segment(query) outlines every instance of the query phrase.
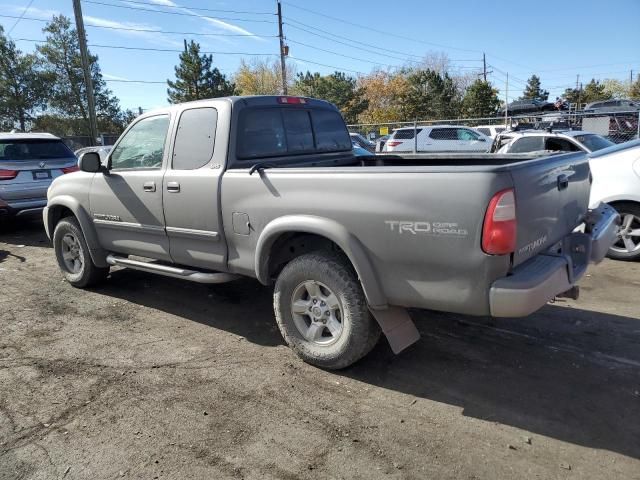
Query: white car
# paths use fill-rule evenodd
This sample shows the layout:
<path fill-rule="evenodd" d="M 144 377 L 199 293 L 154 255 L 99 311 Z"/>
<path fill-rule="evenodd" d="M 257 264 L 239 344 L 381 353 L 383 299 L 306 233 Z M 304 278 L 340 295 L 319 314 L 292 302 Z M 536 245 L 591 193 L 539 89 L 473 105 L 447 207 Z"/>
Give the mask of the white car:
<path fill-rule="evenodd" d="M 635 140 L 614 146 L 589 154 L 591 171 L 593 176 L 593 181 L 590 198 L 590 207 L 596 206 L 600 201 L 610 204 L 619 212 L 622 220 L 618 240 L 609 250 L 609 257 L 622 260 L 640 260 L 640 140 Z"/>
<path fill-rule="evenodd" d="M 450 125 L 436 125 L 432 126 L 405 127 L 396 129 L 384 145 L 383 152 L 411 152 L 415 151 L 420 152 L 487 152 L 491 145 L 491 138 L 470 127 Z"/>
<path fill-rule="evenodd" d="M 491 137 L 489 138 L 494 139 L 497 135 L 502 133 L 510 129 L 510 128 L 503 125 L 479 125 L 474 128 L 486 136 Z"/>
<path fill-rule="evenodd" d="M 502 133 L 498 136 L 492 149 L 498 153 L 527 153 L 537 151 L 561 151 L 565 152 L 578 151 L 583 151 L 589 153 L 594 152 L 615 145 L 614 143 L 599 135 L 589 132 L 577 130 L 560 130 L 556 131 L 538 130 L 525 130 L 521 131 L 514 131 Z"/>

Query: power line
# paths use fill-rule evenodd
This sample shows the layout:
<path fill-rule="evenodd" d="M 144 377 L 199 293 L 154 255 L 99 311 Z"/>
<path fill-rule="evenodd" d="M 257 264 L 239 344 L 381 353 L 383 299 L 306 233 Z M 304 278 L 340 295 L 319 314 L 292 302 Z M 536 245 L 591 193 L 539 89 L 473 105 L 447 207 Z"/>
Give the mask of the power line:
<path fill-rule="evenodd" d="M 122 31 L 126 31 L 148 33 L 171 34 L 194 36 L 207 36 L 240 37 L 250 37 L 273 38 L 277 38 L 277 35 L 238 34 L 224 33 L 206 33 L 194 32 L 174 31 L 147 29 L 124 27 L 117 27 L 113 26 L 97 25 L 89 23 L 85 23 L 85 27 Z M 29 17 L 23 17 L 22 20 L 33 21 L 44 23 L 48 23 L 51 20 Z M 0 15 L 0 18 L 19 18 L 18 16 L 8 15 Z"/>
<path fill-rule="evenodd" d="M 181 53 L 185 50 L 177 49 L 169 49 L 145 47 L 115 46 L 117 45 L 88 44 L 87 46 L 99 48 L 120 49 L 126 50 L 149 51 L 162 52 Z M 277 54 L 271 53 L 236 52 L 208 51 L 203 51 L 202 54 L 229 55 L 236 55 L 259 56 L 277 56 Z M 47 40 L 39 40 L 24 38 L 14 39 L 17 41 L 24 41 L 38 43 L 45 43 Z"/>
<path fill-rule="evenodd" d="M 331 68 L 340 71 L 345 71 L 358 74 L 361 75 L 367 75 L 366 73 L 355 70 L 347 69 L 344 68 L 331 65 L 320 63 L 313 61 L 295 57 L 289 56 L 291 59 L 316 65 Z"/>
<path fill-rule="evenodd" d="M 360 58 L 338 53 L 330 50 L 325 49 L 294 40 L 287 38 L 287 41 L 291 43 L 300 45 L 320 51 L 321 51 L 346 58 L 351 59 L 362 62 L 371 64 L 380 65 L 380 63 L 367 60 Z M 394 65 L 382 65 L 390 67 Z M 394 58 L 400 58 L 398 57 L 391 57 Z"/>
<path fill-rule="evenodd" d="M 102 79 L 107 82 L 126 83 L 130 83 L 151 84 L 166 84 L 167 82 L 166 80 L 162 81 L 137 80 L 121 79 L 106 79 Z"/>
<path fill-rule="evenodd" d="M 288 2 L 283 2 L 290 6 L 302 10 L 327 18 L 371 31 L 415 42 L 452 50 L 472 52 L 482 52 L 478 50 L 467 49 L 440 44 L 412 38 L 407 36 L 401 35 L 386 31 L 380 30 L 364 25 L 349 21 L 336 17 L 331 16 L 317 11 L 298 6 Z"/>
<path fill-rule="evenodd" d="M 7 33 L 9 37 L 11 33 L 18 24 L 23 18 L 24 16 L 31 6 L 34 0 L 30 0 L 28 4 L 23 11 L 22 14 L 18 17 L 16 21 Z"/>
<path fill-rule="evenodd" d="M 177 5 L 168 5 L 149 2 L 145 2 L 137 0 L 127 0 L 123 3 L 131 4 L 142 5 L 165 8 L 173 8 L 197 11 L 218 12 L 240 14 L 272 15 L 275 13 L 271 12 L 265 12 L 243 11 L 234 10 L 216 9 L 206 8 L 200 7 L 196 7 Z"/>
<path fill-rule="evenodd" d="M 402 58 L 385 54 L 381 54 L 377 50 L 380 50 L 395 53 L 400 53 L 396 50 L 391 50 L 374 45 L 362 42 L 317 28 L 289 18 L 285 17 L 285 19 L 315 30 L 319 31 L 337 38 L 340 38 L 356 44 L 362 45 L 376 49 L 375 51 L 369 50 L 343 42 L 330 37 L 313 32 L 294 24 L 287 23 L 285 22 L 286 25 L 313 35 L 326 39 L 354 48 L 358 48 L 364 51 L 392 58 L 401 59 Z M 421 59 L 420 55 L 406 54 L 408 56 Z"/>
<path fill-rule="evenodd" d="M 209 18 L 217 20 L 225 20 L 260 23 L 277 23 L 277 22 L 270 20 L 246 19 L 240 18 L 204 16 L 195 13 L 177 12 L 171 12 L 153 9 L 107 3 L 93 0 L 84 0 L 84 3 L 94 4 L 124 9 L 172 15 L 184 16 L 200 18 Z"/>

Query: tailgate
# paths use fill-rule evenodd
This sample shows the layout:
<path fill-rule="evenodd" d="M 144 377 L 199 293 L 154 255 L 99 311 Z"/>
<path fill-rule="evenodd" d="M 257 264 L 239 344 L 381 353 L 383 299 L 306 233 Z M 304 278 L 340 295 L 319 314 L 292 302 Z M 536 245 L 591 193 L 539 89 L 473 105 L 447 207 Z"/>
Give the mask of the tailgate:
<path fill-rule="evenodd" d="M 517 220 L 517 245 L 514 257 L 514 265 L 518 265 L 554 244 L 573 231 L 582 221 L 587 211 L 591 184 L 588 158 L 583 152 L 544 157 L 515 165 L 510 170 L 515 188 Z"/>

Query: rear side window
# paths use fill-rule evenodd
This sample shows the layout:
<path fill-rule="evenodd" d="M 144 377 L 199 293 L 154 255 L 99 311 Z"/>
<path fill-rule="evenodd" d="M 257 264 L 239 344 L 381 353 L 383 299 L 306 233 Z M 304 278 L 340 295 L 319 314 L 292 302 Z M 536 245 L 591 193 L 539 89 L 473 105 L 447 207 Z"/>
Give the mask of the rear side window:
<path fill-rule="evenodd" d="M 184 110 L 181 114 L 177 130 L 174 148 L 172 164 L 172 168 L 176 170 L 191 170 L 200 168 L 208 164 L 213 155 L 217 122 L 217 111 L 215 108 L 208 107 Z"/>
<path fill-rule="evenodd" d="M 510 153 L 525 153 L 537 151 L 544 150 L 544 137 L 540 136 L 533 136 L 529 137 L 523 137 L 519 139 L 515 140 L 513 144 L 509 150 Z"/>
<path fill-rule="evenodd" d="M 316 148 L 321 151 L 337 151 L 352 150 L 351 140 L 341 115 L 337 112 L 330 110 L 312 110 L 311 112 L 316 140 Z"/>
<path fill-rule="evenodd" d="M 457 128 L 437 128 L 430 131 L 429 137 L 435 140 L 458 140 Z"/>
<path fill-rule="evenodd" d="M 256 108 L 244 110 L 241 114 L 239 125 L 237 156 L 241 159 L 247 159 L 317 152 L 352 151 L 352 142 L 343 120 L 339 113 L 331 110 L 313 109 L 315 110 L 285 108 Z"/>
<path fill-rule="evenodd" d="M 397 140 L 398 139 L 402 140 L 405 139 L 413 139 L 415 135 L 414 136 L 414 129 L 404 129 L 400 130 L 397 130 L 394 132 L 393 139 Z M 419 133 L 423 130 L 419 128 L 415 130 L 415 132 Z"/>
<path fill-rule="evenodd" d="M 17 139 L 15 140 L 0 140 L 0 160 L 23 160 L 42 159 L 65 158 L 74 158 L 73 152 L 60 140 Z"/>

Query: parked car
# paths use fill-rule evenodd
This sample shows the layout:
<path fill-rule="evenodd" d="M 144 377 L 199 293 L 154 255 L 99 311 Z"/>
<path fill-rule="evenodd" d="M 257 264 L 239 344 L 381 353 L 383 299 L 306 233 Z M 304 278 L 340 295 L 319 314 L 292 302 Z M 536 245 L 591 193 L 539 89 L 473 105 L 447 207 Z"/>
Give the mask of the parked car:
<path fill-rule="evenodd" d="M 616 145 L 598 151 L 589 155 L 589 161 L 593 179 L 590 200 L 590 204 L 594 206 L 601 202 L 608 203 L 618 211 L 622 220 L 616 243 L 610 248 L 608 254 L 611 258 L 623 260 L 640 260 L 640 139 L 623 144 Z"/>
<path fill-rule="evenodd" d="M 522 131 L 507 132 L 499 135 L 494 142 L 490 151 L 500 153 L 525 153 L 539 151 L 557 151 L 570 152 L 581 151 L 589 153 L 603 149 L 615 145 L 611 141 L 599 135 L 588 132 L 576 130 L 557 131 L 535 130 L 526 130 Z"/>
<path fill-rule="evenodd" d="M 507 114 L 511 115 L 522 115 L 557 110 L 557 107 L 551 102 L 534 99 L 519 99 L 521 100 L 516 100 L 508 104 Z M 505 110 L 504 106 L 499 109 L 498 114 L 503 115 L 505 114 Z"/>
<path fill-rule="evenodd" d="M 85 153 L 90 152 L 94 152 L 98 153 L 102 162 L 104 163 L 112 147 L 110 146 L 92 146 L 88 147 L 84 147 L 77 150 L 74 153 L 77 158 L 79 158 Z"/>
<path fill-rule="evenodd" d="M 610 206 L 588 209 L 590 178 L 588 159 L 584 153 L 557 156 L 468 154 L 449 154 L 466 160 L 451 160 L 445 155 L 380 155 L 355 158 L 349 134 L 338 109 L 326 101 L 297 97 L 255 96 L 220 98 L 173 105 L 136 117 L 114 146 L 105 167 L 96 152 L 85 153 L 79 161 L 82 172 L 56 179 L 50 187 L 43 219 L 59 266 L 68 283 L 82 289 L 105 279 L 112 265 L 203 283 L 224 283 L 245 275 L 274 286 L 274 309 L 277 323 L 286 342 L 304 361 L 326 368 L 344 368 L 369 353 L 383 331 L 396 354 L 416 341 L 420 335 L 406 309 L 412 307 L 494 317 L 527 316 L 561 293 L 572 295 L 589 262 L 600 261 L 615 238 L 619 216 Z M 556 182 L 560 187 L 551 189 L 541 178 Z M 581 224 L 585 233 L 572 233 Z"/>
<path fill-rule="evenodd" d="M 376 154 L 362 147 L 357 143 L 356 142 L 352 142 L 352 149 L 353 153 L 356 157 L 369 156 L 373 156 Z"/>
<path fill-rule="evenodd" d="M 376 139 L 376 143 L 375 152 L 380 152 L 384 151 L 384 146 L 390 137 L 390 135 L 385 135 Z"/>
<path fill-rule="evenodd" d="M 480 125 L 473 128 L 493 140 L 499 134 L 509 130 L 509 127 L 502 125 Z"/>
<path fill-rule="evenodd" d="M 395 129 L 383 148 L 384 152 L 413 152 L 415 147 L 416 152 L 485 152 L 491 147 L 491 138 L 470 127 L 450 125 L 436 125 L 432 126 L 406 127 Z"/>
<path fill-rule="evenodd" d="M 640 102 L 626 99 L 609 99 L 611 100 L 599 101 L 590 103 L 585 106 L 584 111 L 586 113 L 597 113 L 620 112 L 635 112 L 640 111 Z"/>
<path fill-rule="evenodd" d="M 367 150 L 372 153 L 375 152 L 376 144 L 372 142 L 359 133 L 350 133 L 350 135 L 352 142 L 357 144 L 358 146 Z"/>
<path fill-rule="evenodd" d="M 73 172 L 78 170 L 77 159 L 69 148 L 58 137 L 45 133 L 0 133 L 0 216 L 23 216 L 40 213 L 46 204 L 46 198 L 47 190 L 52 180 L 64 174 Z"/>

